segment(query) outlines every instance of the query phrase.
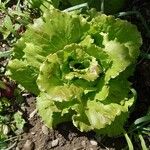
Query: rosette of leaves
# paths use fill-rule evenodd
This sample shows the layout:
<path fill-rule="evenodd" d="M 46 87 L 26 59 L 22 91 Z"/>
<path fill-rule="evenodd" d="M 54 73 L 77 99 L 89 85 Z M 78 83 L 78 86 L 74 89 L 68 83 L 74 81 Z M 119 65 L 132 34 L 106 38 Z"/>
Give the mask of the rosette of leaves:
<path fill-rule="evenodd" d="M 93 130 L 99 133 L 111 136 L 117 135 L 123 132 L 123 127 L 128 117 L 130 108 L 134 103 L 136 95 L 129 82 L 128 78 L 132 73 L 134 69 L 134 65 L 139 54 L 139 48 L 141 44 L 141 37 L 135 26 L 128 22 L 109 16 L 95 12 L 90 12 L 88 17 L 81 17 L 85 15 L 77 15 L 74 13 L 71 14 L 62 12 L 55 9 L 51 9 L 44 12 L 43 17 L 35 20 L 34 24 L 29 26 L 27 30 L 23 36 L 14 47 L 14 52 L 11 60 L 8 65 L 8 70 L 7 74 L 18 83 L 30 92 L 34 93 L 37 97 L 37 108 L 40 116 L 47 126 L 51 128 L 62 122 L 68 121 L 72 121 L 75 126 L 81 131 L 88 131 Z"/>

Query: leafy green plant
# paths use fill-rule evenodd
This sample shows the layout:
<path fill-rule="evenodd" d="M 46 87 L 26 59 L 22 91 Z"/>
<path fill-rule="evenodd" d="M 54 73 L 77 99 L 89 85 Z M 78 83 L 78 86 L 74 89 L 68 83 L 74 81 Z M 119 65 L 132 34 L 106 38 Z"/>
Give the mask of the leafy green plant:
<path fill-rule="evenodd" d="M 18 111 L 14 112 L 14 110 L 11 110 L 12 104 L 9 100 L 4 97 L 0 98 L 0 148 L 2 149 L 6 149 L 7 145 L 8 147 L 8 141 L 10 136 L 10 132 L 12 135 L 12 131 L 13 133 L 18 135 L 19 134 L 23 131 L 24 125 L 26 123 L 23 117 L 22 118 L 22 114 Z"/>
<path fill-rule="evenodd" d="M 14 115 L 7 113 L 7 115 L 5 114 L 2 115 L 1 113 L 2 113 L 4 112 L 0 112 L 0 145 L 0 149 L 5 150 L 7 149 L 8 145 L 8 141 L 9 141 L 12 139 L 8 137 L 10 137 L 10 130 L 12 135 L 12 131 L 16 134 L 20 134 L 23 130 L 24 124 L 26 123 L 22 116 L 22 115 L 19 111 L 15 113 L 14 114 Z M 13 120 L 12 118 L 13 115 Z M 6 109 L 6 106 L 5 107 Z"/>
<path fill-rule="evenodd" d="M 6 146 L 7 146 L 7 142 L 6 141 L 9 137 L 10 131 L 12 134 L 12 131 L 17 134 L 21 132 L 23 129 L 25 122 L 24 118 L 23 118 L 21 113 L 17 110 L 17 106 L 19 108 L 22 102 L 22 98 L 23 99 L 20 95 L 20 90 L 19 90 L 15 87 L 14 83 L 3 77 L 2 78 L 0 81 L 0 147 L 1 149 Z M 19 98 L 19 102 L 18 100 Z"/>
<path fill-rule="evenodd" d="M 3 36 L 4 41 L 5 40 L 12 34 L 12 40 L 13 38 L 17 38 L 19 37 L 19 33 L 20 31 L 18 30 L 21 30 L 22 26 L 26 26 L 27 24 L 32 22 L 30 18 L 30 11 L 27 7 L 23 9 L 20 7 L 21 1 L 19 0 L 15 2 L 11 2 L 15 4 L 13 6 L 13 4 L 9 6 L 10 0 L 2 1 L 0 0 L 0 10 L 2 13 L 2 15 L 0 27 L 0 32 Z"/>
<path fill-rule="evenodd" d="M 18 130 L 23 130 L 23 128 L 26 122 L 25 121 L 22 116 L 22 113 L 18 111 L 18 113 L 17 111 L 14 115 L 14 119 L 15 125 Z"/>
<path fill-rule="evenodd" d="M 4 37 L 5 40 L 10 34 L 10 33 L 14 33 L 13 23 L 12 22 L 9 16 L 6 16 L 4 19 L 3 23 L 0 28 L 0 32 L 2 32 Z"/>
<path fill-rule="evenodd" d="M 9 119 L 9 114 L 8 116 L 6 115 L 5 114 L 6 110 L 7 112 L 8 107 L 10 107 L 10 104 L 7 98 L 3 97 L 1 97 L 0 100 L 0 148 L 1 146 L 1 142 L 8 137 L 7 136 L 7 135 L 9 131 L 9 128 L 7 124 L 10 118 Z"/>
<path fill-rule="evenodd" d="M 88 131 L 93 130 L 101 134 L 105 134 L 112 136 L 120 134 L 124 132 L 123 127 L 129 115 L 129 108 L 133 105 L 136 98 L 136 92 L 131 87 L 128 78 L 134 71 L 134 65 L 139 54 L 139 48 L 141 45 L 141 37 L 136 27 L 129 22 L 114 18 L 113 16 L 107 16 L 93 10 L 89 11 L 85 14 L 78 15 L 74 12 L 70 13 L 65 13 L 52 8 L 49 10 L 45 10 L 42 17 L 36 20 L 32 26 L 30 24 L 26 32 L 14 47 L 12 59 L 9 63 L 7 74 L 18 83 L 37 96 L 37 107 L 40 115 L 48 127 L 54 127 L 59 123 L 72 120 L 73 124 L 81 131 Z"/>

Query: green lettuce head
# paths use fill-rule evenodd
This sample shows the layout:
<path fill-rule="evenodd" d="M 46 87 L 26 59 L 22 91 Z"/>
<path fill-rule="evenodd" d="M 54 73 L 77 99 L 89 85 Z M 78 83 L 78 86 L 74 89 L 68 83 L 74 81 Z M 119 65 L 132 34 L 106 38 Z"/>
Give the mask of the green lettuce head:
<path fill-rule="evenodd" d="M 124 130 L 123 127 L 129 115 L 129 109 L 133 104 L 135 100 L 136 94 L 129 83 L 128 78 L 134 71 L 134 65 L 139 54 L 139 48 L 141 45 L 141 37 L 135 26 L 126 21 L 116 19 L 112 16 L 108 16 L 95 12 L 89 12 L 89 16 L 79 15 L 72 13 L 71 14 L 62 12 L 55 9 L 52 9 L 44 12 L 43 16 L 35 21 L 33 25 L 30 25 L 23 36 L 14 47 L 14 53 L 11 60 L 8 65 L 8 70 L 7 74 L 19 84 L 20 84 L 29 91 L 37 95 L 37 108 L 40 116 L 47 126 L 51 128 L 62 122 L 68 121 L 72 121 L 75 126 L 81 131 L 88 131 L 93 130 L 101 134 L 106 134 L 110 136 L 121 134 Z"/>

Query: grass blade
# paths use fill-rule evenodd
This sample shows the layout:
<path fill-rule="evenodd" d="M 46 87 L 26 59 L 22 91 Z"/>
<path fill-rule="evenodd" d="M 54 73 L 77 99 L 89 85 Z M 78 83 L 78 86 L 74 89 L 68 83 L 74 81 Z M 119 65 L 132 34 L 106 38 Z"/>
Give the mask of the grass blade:
<path fill-rule="evenodd" d="M 133 145 L 130 138 L 129 137 L 127 133 L 124 134 L 124 135 L 128 145 L 129 150 L 134 150 Z"/>
<path fill-rule="evenodd" d="M 68 12 L 76 10 L 81 8 L 86 7 L 88 8 L 88 4 L 87 3 L 83 3 L 83 4 L 78 5 L 68 8 L 62 11 L 64 12 Z"/>
<path fill-rule="evenodd" d="M 140 140 L 142 148 L 142 150 L 148 150 L 147 146 L 146 145 L 145 141 L 142 135 L 140 134 L 138 134 L 138 136 Z"/>
<path fill-rule="evenodd" d="M 143 117 L 142 117 L 136 120 L 134 123 L 136 125 L 147 122 L 147 123 L 150 122 L 150 115 L 148 115 Z"/>
<path fill-rule="evenodd" d="M 146 125 L 150 123 L 150 115 L 146 115 L 146 116 L 140 118 L 136 120 L 135 121 L 131 126 L 129 132 L 132 132 L 140 128 L 142 128 Z"/>

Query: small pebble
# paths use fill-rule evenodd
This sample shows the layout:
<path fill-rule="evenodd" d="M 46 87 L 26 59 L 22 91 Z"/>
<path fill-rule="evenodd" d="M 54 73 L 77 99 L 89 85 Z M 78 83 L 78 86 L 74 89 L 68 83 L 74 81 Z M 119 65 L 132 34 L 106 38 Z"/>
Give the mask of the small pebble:
<path fill-rule="evenodd" d="M 90 140 L 91 145 L 96 146 L 98 145 L 97 141 L 93 140 Z"/>
<path fill-rule="evenodd" d="M 56 139 L 51 142 L 51 146 L 54 147 L 58 145 L 59 141 L 59 139 Z"/>
<path fill-rule="evenodd" d="M 73 150 L 83 150 L 82 147 L 77 147 L 79 148 L 73 148 Z"/>
<path fill-rule="evenodd" d="M 6 48 L 6 44 L 2 44 L 3 49 L 5 46 Z"/>
<path fill-rule="evenodd" d="M 30 113 L 29 118 L 30 121 L 32 117 L 33 118 L 37 112 L 37 109 L 34 110 L 34 111 Z"/>
<path fill-rule="evenodd" d="M 2 128 L 3 134 L 6 135 L 10 132 L 10 129 L 7 125 L 3 125 Z"/>
<path fill-rule="evenodd" d="M 86 141 L 84 139 L 81 143 L 82 146 L 85 147 L 86 147 Z"/>
<path fill-rule="evenodd" d="M 31 132 L 32 136 L 33 135 L 37 134 L 35 132 Z"/>
<path fill-rule="evenodd" d="M 27 140 L 23 147 L 23 150 L 34 150 L 34 144 L 31 140 Z"/>
<path fill-rule="evenodd" d="M 20 150 L 17 146 L 15 150 Z"/>
<path fill-rule="evenodd" d="M 29 93 L 24 93 L 21 95 L 26 97 L 30 95 Z"/>
<path fill-rule="evenodd" d="M 50 134 L 49 133 L 49 131 L 48 126 L 47 128 L 44 124 L 42 127 L 42 132 L 46 135 Z"/>

